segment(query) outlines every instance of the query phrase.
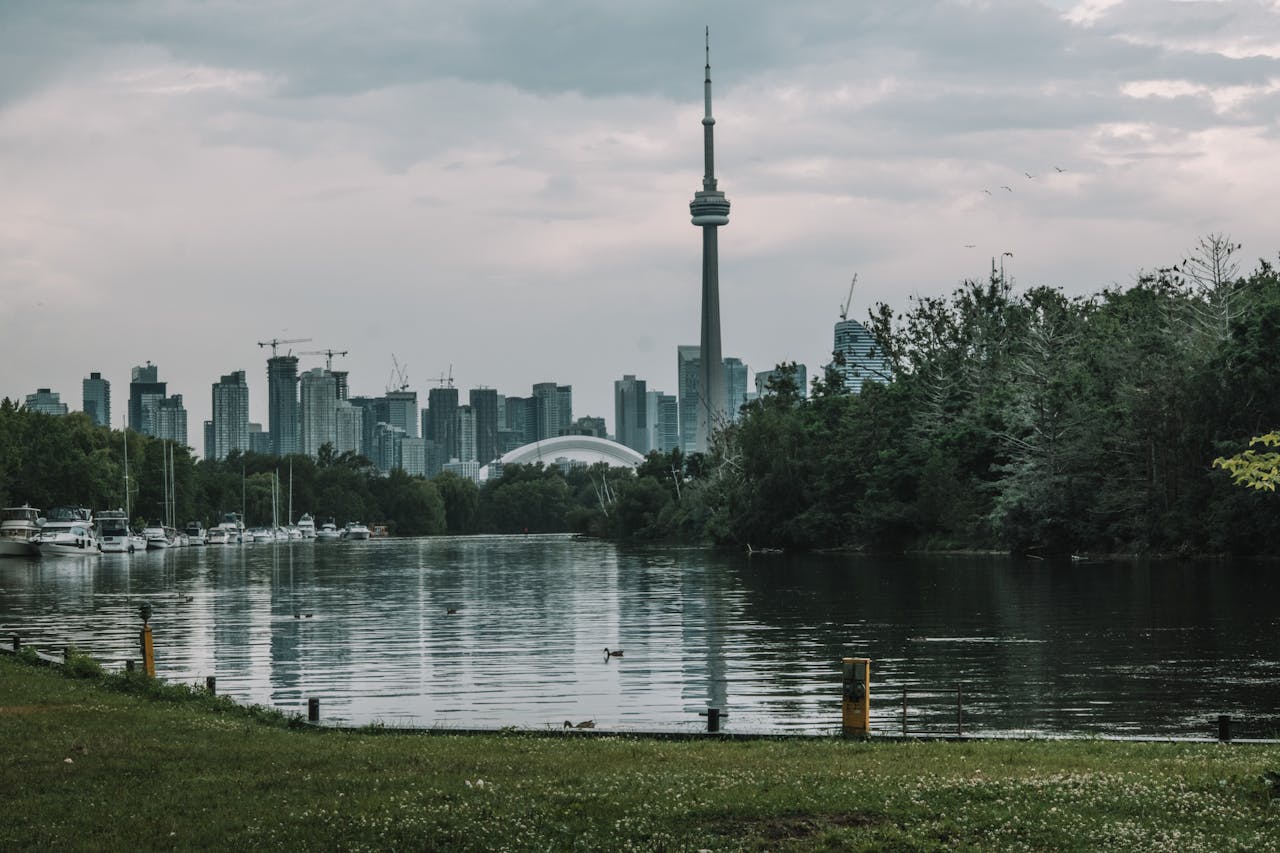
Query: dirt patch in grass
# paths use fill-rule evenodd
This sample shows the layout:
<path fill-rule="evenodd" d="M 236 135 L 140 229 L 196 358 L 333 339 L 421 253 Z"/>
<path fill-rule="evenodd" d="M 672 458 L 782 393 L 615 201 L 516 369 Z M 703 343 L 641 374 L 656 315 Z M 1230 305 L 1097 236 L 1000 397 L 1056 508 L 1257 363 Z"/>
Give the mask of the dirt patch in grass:
<path fill-rule="evenodd" d="M 778 843 L 801 840 L 834 830 L 868 827 L 884 822 L 882 816 L 854 813 L 829 815 L 794 815 L 742 820 L 730 820 L 715 826 L 715 832 L 728 837 L 755 838 L 765 842 Z"/>

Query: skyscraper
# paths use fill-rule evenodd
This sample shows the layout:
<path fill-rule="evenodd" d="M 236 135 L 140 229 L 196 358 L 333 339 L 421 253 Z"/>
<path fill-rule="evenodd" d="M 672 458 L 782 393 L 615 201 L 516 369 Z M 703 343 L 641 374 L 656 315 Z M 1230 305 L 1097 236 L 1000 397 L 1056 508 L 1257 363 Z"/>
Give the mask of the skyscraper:
<path fill-rule="evenodd" d="M 457 440 L 456 413 L 458 406 L 458 389 L 453 387 L 437 387 L 429 390 L 427 424 L 429 433 L 424 437 L 435 444 L 436 459 L 442 458 L 446 463 L 449 459 L 457 458 L 460 451 Z M 428 470 L 433 474 L 431 461 L 429 459 Z"/>
<path fill-rule="evenodd" d="M 734 422 L 738 421 L 741 406 L 746 402 L 748 368 L 739 358 L 730 357 L 723 360 L 723 366 L 726 388 L 726 414 L 729 421 Z"/>
<path fill-rule="evenodd" d="M 318 456 L 320 448 L 325 444 L 337 447 L 337 381 L 327 370 L 317 367 L 304 372 L 299 380 L 300 392 L 299 417 L 300 452 L 314 458 Z"/>
<path fill-rule="evenodd" d="M 154 427 L 150 422 L 152 418 L 152 409 L 157 402 L 166 396 L 166 383 L 158 381 L 158 368 L 149 361 L 145 365 L 132 367 L 131 376 L 128 416 L 128 427 L 136 432 L 150 435 L 154 435 Z"/>
<path fill-rule="evenodd" d="M 655 391 L 648 391 L 646 395 L 646 404 L 650 450 L 667 453 L 680 447 L 680 438 L 677 397 Z"/>
<path fill-rule="evenodd" d="M 699 400 L 700 347 L 691 345 L 679 345 L 678 350 L 678 400 L 680 439 L 682 451 L 686 454 L 694 452 L 696 446 Z"/>
<path fill-rule="evenodd" d="M 100 372 L 92 372 L 89 377 L 83 380 L 82 387 L 83 410 L 97 424 L 105 426 L 111 426 L 111 411 L 110 382 L 102 378 Z"/>
<path fill-rule="evenodd" d="M 403 430 L 406 437 L 413 438 L 418 437 L 419 421 L 416 391 L 404 390 L 393 390 L 386 393 L 388 416 L 387 422 Z"/>
<path fill-rule="evenodd" d="M 30 411 L 53 415 L 68 415 L 69 408 L 67 404 L 60 401 L 60 394 L 48 388 L 40 388 L 33 394 L 26 395 L 24 407 Z"/>
<path fill-rule="evenodd" d="M 298 357 L 290 355 L 268 358 L 268 429 L 270 433 L 273 453 L 277 456 L 285 456 L 298 453 L 300 448 L 298 426 Z"/>
<path fill-rule="evenodd" d="M 699 359 L 699 398 L 695 450 L 705 452 L 709 447 L 711 434 L 724 420 L 726 409 L 721 347 L 718 278 L 718 226 L 727 225 L 730 204 L 723 192 L 718 190 L 715 176 L 711 82 L 709 60 L 709 29 L 707 35 L 704 87 L 705 110 L 702 122 L 704 133 L 704 176 L 701 190 L 696 192 L 690 206 L 692 224 L 701 228 L 703 238 L 701 328 Z"/>
<path fill-rule="evenodd" d="M 249 393 L 244 370 L 221 376 L 219 382 L 212 384 L 212 446 L 205 449 L 216 460 L 224 459 L 233 451 L 248 452 L 250 448 L 249 429 Z"/>
<path fill-rule="evenodd" d="M 785 366 L 791 375 L 791 379 L 794 384 L 800 398 L 805 398 L 807 393 L 807 367 L 803 364 L 794 363 Z M 768 386 L 769 381 L 780 375 L 783 364 L 773 370 L 757 372 L 755 376 L 755 384 L 757 397 L 766 397 L 770 392 Z"/>
<path fill-rule="evenodd" d="M 474 418 L 476 458 L 483 466 L 501 455 L 498 450 L 498 430 L 499 396 L 496 389 L 480 388 L 469 390 L 469 402 Z"/>
<path fill-rule="evenodd" d="M 835 369 L 843 375 L 845 389 L 853 393 L 860 393 L 865 382 L 889 382 L 892 378 L 891 368 L 870 331 L 856 320 L 846 319 L 836 323 L 834 331 L 834 351 L 842 356 L 843 364 L 837 364 Z"/>
<path fill-rule="evenodd" d="M 650 445 L 646 381 L 636 379 L 635 375 L 624 375 L 623 379 L 614 381 L 615 411 L 615 440 L 643 455 L 649 453 Z"/>
<path fill-rule="evenodd" d="M 335 412 L 335 425 L 336 431 L 334 447 L 335 454 L 350 452 L 358 454 L 363 454 L 363 418 L 365 411 L 362 407 L 354 406 L 349 400 L 338 400 Z"/>
<path fill-rule="evenodd" d="M 156 401 L 151 409 L 152 415 L 150 422 L 151 430 L 150 434 L 159 439 L 172 441 L 183 446 L 187 446 L 187 412 L 183 404 L 182 394 L 176 394 Z"/>
<path fill-rule="evenodd" d="M 572 385 L 556 385 L 557 411 L 556 427 L 553 435 L 557 436 L 573 424 Z"/>
<path fill-rule="evenodd" d="M 458 438 L 458 455 L 452 458 L 461 461 L 478 461 L 476 439 L 476 423 L 473 409 L 468 405 L 460 405 L 456 411 L 456 424 L 455 431 Z"/>
<path fill-rule="evenodd" d="M 538 441 L 557 436 L 560 427 L 559 406 L 560 399 L 556 383 L 552 382 L 535 383 L 532 387 L 532 397 L 539 401 L 536 405 L 536 431 L 532 440 Z"/>

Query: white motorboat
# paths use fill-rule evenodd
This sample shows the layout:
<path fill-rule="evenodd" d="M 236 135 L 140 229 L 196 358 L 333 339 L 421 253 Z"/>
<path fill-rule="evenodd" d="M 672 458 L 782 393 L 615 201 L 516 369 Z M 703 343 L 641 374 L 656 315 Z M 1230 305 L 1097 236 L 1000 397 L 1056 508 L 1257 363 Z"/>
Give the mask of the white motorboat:
<path fill-rule="evenodd" d="M 223 530 L 226 534 L 226 539 L 219 543 L 213 543 L 212 538 L 212 530 L 209 544 L 239 544 L 248 541 L 244 534 L 244 526 L 239 514 L 232 512 L 224 514 L 223 519 L 213 530 Z"/>
<path fill-rule="evenodd" d="M 251 535 L 253 542 L 270 542 L 275 541 L 275 535 L 273 530 L 268 528 L 254 528 L 246 534 Z"/>
<path fill-rule="evenodd" d="M 159 522 L 154 522 L 143 529 L 142 535 L 146 541 L 146 546 L 148 550 L 168 549 L 174 546 L 174 533 L 173 528 L 166 527 Z"/>
<path fill-rule="evenodd" d="M 50 510 L 48 517 L 39 535 L 39 548 L 42 556 L 100 556 L 99 543 L 96 535 L 91 511 L 86 508 L 68 507 L 55 507 Z"/>
<path fill-rule="evenodd" d="M 310 514 L 303 514 L 297 523 L 297 528 L 304 539 L 312 539 L 317 537 L 317 531 L 314 519 Z"/>
<path fill-rule="evenodd" d="M 102 510 L 96 516 L 98 538 L 100 550 L 105 553 L 133 553 L 136 549 L 134 539 L 128 527 L 127 516 L 123 510 Z M 145 539 L 141 548 L 145 549 Z"/>
<path fill-rule="evenodd" d="M 36 538 L 40 532 L 39 519 L 39 510 L 25 505 L 21 507 L 5 508 L 0 511 L 0 556 L 35 556 L 39 554 L 39 546 Z"/>
<path fill-rule="evenodd" d="M 203 546 L 207 544 L 207 535 L 205 530 L 199 521 L 192 521 L 186 526 L 185 533 L 189 544 L 193 546 Z"/>
<path fill-rule="evenodd" d="M 231 540 L 231 532 L 220 525 L 209 530 L 207 537 L 207 545 L 212 546 L 228 545 Z"/>
<path fill-rule="evenodd" d="M 285 528 L 287 539 L 292 540 L 302 540 L 304 537 L 300 528 L 296 525 L 290 525 Z"/>
<path fill-rule="evenodd" d="M 339 540 L 341 533 L 332 519 L 322 524 L 320 529 L 316 533 L 316 539 L 319 541 Z"/>
<path fill-rule="evenodd" d="M 130 532 L 130 538 L 133 549 L 133 553 L 145 552 L 148 548 L 146 537 L 138 533 Z"/>
<path fill-rule="evenodd" d="M 341 535 L 343 539 L 350 540 L 366 540 L 370 538 L 370 531 L 368 527 L 359 522 L 354 521 L 348 523 Z"/>

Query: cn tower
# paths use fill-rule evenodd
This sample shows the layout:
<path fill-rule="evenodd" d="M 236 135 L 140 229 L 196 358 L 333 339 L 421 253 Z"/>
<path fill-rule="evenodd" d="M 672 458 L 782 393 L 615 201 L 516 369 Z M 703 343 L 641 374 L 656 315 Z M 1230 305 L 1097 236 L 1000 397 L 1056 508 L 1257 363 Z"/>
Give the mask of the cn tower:
<path fill-rule="evenodd" d="M 703 242 L 701 327 L 698 384 L 698 413 L 695 452 L 708 452 L 712 431 L 725 420 L 726 396 L 722 359 L 718 277 L 718 226 L 727 225 L 730 204 L 723 192 L 718 191 L 714 170 L 714 149 L 710 67 L 709 62 L 709 26 L 706 33 L 706 60 L 704 85 L 705 113 L 702 122 L 704 134 L 704 176 L 701 190 L 696 192 L 690 204 L 693 225 L 702 228 Z"/>

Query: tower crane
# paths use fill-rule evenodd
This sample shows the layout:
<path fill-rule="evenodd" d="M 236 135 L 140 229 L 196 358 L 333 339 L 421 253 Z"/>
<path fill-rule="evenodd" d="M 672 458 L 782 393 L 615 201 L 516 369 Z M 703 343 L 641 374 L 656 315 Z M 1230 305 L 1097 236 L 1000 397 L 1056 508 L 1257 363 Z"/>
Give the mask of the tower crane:
<path fill-rule="evenodd" d="M 394 368 L 392 375 L 392 379 L 387 388 L 387 392 L 398 391 L 405 391 L 411 386 L 408 380 L 407 365 L 401 365 L 393 352 L 392 356 Z"/>
<path fill-rule="evenodd" d="M 855 284 L 856 286 L 857 274 L 856 272 L 851 281 L 848 296 L 841 307 L 840 316 L 841 321 L 847 320 L 848 310 L 850 306 Z"/>
<path fill-rule="evenodd" d="M 346 356 L 350 353 L 347 351 L 337 351 L 330 349 L 325 350 L 300 352 L 299 355 L 322 355 L 326 356 L 326 372 L 332 372 L 332 358 L 335 356 Z"/>
<path fill-rule="evenodd" d="M 259 348 L 270 346 L 272 350 L 272 358 L 277 357 L 277 348 L 279 345 L 306 342 L 312 341 L 312 338 L 294 339 L 277 339 L 273 338 L 272 340 L 258 343 Z"/>
<path fill-rule="evenodd" d="M 443 371 L 438 379 L 428 380 L 431 382 L 442 388 L 447 387 L 451 388 L 454 386 L 454 382 L 452 374 L 452 365 L 450 364 L 447 376 Z"/>

